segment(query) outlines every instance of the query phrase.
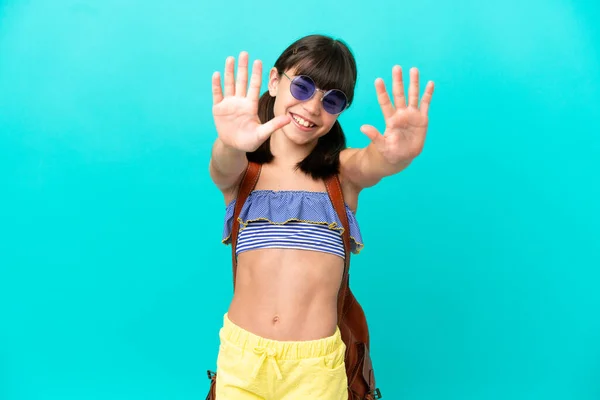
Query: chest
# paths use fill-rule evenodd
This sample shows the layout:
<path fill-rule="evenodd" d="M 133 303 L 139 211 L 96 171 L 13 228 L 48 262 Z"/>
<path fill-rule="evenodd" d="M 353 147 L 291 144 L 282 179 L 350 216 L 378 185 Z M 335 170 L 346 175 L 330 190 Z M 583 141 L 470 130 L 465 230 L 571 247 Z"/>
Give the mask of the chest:
<path fill-rule="evenodd" d="M 279 170 L 268 165 L 263 165 L 262 170 L 255 188 L 257 190 L 290 191 L 324 191 L 326 190 L 324 182 L 320 180 L 314 180 L 299 170 Z"/>
<path fill-rule="evenodd" d="M 326 187 L 324 181 L 320 180 L 315 180 L 310 177 L 299 170 L 285 170 L 267 165 L 263 165 L 262 170 L 254 190 L 291 191 L 326 192 Z M 346 203 L 354 213 L 356 212 L 358 200 L 358 193 L 352 189 L 349 185 L 345 184 L 343 177 L 340 177 L 343 195 Z"/>

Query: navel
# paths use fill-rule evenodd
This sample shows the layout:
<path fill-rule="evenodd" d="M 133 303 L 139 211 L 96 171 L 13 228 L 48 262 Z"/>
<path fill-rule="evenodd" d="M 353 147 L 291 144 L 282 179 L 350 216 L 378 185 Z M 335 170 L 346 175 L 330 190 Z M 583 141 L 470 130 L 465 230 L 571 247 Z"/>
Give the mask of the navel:
<path fill-rule="evenodd" d="M 274 316 L 272 320 L 273 324 L 274 324 L 278 323 L 280 319 L 279 320 L 279 316 L 275 315 L 277 316 Z"/>

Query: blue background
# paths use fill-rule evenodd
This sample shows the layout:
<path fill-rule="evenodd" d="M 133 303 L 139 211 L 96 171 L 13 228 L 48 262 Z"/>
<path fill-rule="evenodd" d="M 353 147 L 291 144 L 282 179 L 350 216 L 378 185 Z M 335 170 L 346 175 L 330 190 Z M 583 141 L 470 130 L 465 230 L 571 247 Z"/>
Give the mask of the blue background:
<path fill-rule="evenodd" d="M 436 83 L 425 150 L 409 169 L 362 193 L 358 213 L 366 248 L 353 259 L 353 289 L 368 314 L 378 384 L 386 400 L 600 399 L 600 202 L 599 155 L 600 7 L 597 2 L 555 0 L 453 1 L 368 1 L 279 3 L 241 1 L 21 1 L 0 1 L 0 400 L 99 399 L 203 399 L 209 384 L 204 371 L 215 368 L 219 328 L 231 295 L 230 249 L 220 243 L 225 203 L 208 176 L 209 151 L 216 136 L 211 116 L 211 73 L 223 69 L 225 57 L 246 50 L 269 68 L 286 45 L 304 34 L 323 33 L 347 40 L 357 58 L 359 70 L 355 105 L 340 119 L 353 148 L 368 144 L 359 128 L 364 122 L 384 127 L 372 82 L 380 76 L 390 85 L 393 64 L 421 69 L 421 93 L 428 79 Z"/>

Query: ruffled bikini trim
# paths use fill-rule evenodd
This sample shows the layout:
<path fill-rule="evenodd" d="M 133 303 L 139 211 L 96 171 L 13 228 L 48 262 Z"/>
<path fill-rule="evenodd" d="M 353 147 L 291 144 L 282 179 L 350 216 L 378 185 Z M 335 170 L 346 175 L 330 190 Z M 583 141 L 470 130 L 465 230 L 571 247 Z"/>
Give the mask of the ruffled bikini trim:
<path fill-rule="evenodd" d="M 240 233 L 250 222 L 265 221 L 274 225 L 284 225 L 291 222 L 296 222 L 320 225 L 325 225 L 331 230 L 337 231 L 342 235 L 345 230 L 328 198 L 326 193 L 318 192 L 286 191 L 278 191 L 261 190 L 252 193 L 242 208 L 238 221 L 240 225 Z M 350 227 L 351 252 L 358 255 L 364 246 L 358 225 L 353 213 L 346 204 L 346 211 Z M 233 223 L 233 212 L 235 205 L 235 199 L 226 207 L 226 212 L 222 243 L 226 245 L 231 244 L 231 230 Z M 262 197 L 271 202 L 275 202 L 275 207 L 265 207 L 269 211 L 262 212 L 262 205 L 258 206 L 251 201 L 256 197 Z M 327 221 L 315 221 L 314 219 L 304 218 L 300 215 L 291 216 L 288 214 L 308 214 L 323 215 L 327 217 Z M 276 214 L 279 211 L 281 215 L 275 215 L 264 216 L 264 214 Z M 248 214 L 259 214 L 259 216 L 248 217 Z M 315 204 L 314 209 L 309 206 Z M 259 212 L 255 209 L 260 207 Z"/>

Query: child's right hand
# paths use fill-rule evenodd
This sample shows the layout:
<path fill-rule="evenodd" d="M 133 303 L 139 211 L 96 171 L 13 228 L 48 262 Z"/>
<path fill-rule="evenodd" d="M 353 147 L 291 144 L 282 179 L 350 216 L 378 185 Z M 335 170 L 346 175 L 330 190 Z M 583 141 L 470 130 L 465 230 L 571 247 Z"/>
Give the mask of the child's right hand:
<path fill-rule="evenodd" d="M 242 52 L 239 59 L 237 81 L 234 82 L 234 57 L 228 57 L 225 64 L 224 95 L 222 90 L 219 72 L 215 72 L 212 77 L 213 109 L 213 115 L 219 139 L 227 146 L 246 152 L 254 152 L 275 131 L 291 122 L 291 118 L 287 116 L 279 116 L 261 125 L 258 115 L 258 107 L 262 76 L 262 63 L 258 59 L 254 63 L 250 83 L 250 87 L 247 92 L 248 66 L 248 56 L 247 52 Z"/>

